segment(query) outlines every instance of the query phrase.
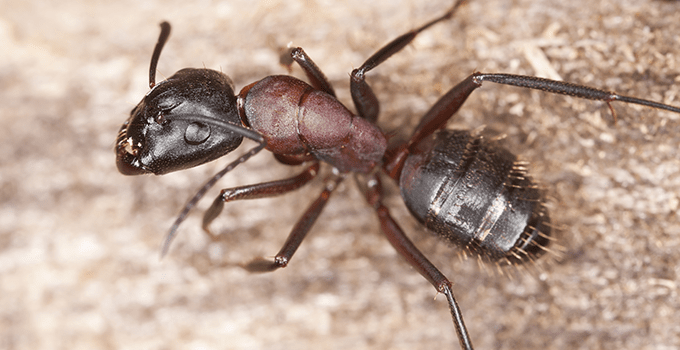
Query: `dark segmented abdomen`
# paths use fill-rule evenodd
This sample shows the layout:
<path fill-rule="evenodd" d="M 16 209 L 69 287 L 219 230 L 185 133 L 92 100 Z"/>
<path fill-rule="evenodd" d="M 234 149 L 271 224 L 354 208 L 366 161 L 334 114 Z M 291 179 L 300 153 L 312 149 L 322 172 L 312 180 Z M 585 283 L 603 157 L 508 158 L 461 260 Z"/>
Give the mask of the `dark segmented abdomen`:
<path fill-rule="evenodd" d="M 464 247 L 488 260 L 497 261 L 505 258 L 511 262 L 521 262 L 532 259 L 541 254 L 548 243 L 550 234 L 549 219 L 540 191 L 527 174 L 523 164 L 509 151 L 479 136 L 473 136 L 467 131 L 443 130 L 422 141 L 406 160 L 400 179 L 401 192 L 408 208 L 427 228 L 454 244 Z"/>

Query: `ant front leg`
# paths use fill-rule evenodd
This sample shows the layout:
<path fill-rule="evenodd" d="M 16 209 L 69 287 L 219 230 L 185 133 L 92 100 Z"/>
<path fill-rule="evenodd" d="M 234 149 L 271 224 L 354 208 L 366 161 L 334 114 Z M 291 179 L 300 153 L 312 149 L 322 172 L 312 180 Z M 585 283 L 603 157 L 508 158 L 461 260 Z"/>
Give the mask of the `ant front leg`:
<path fill-rule="evenodd" d="M 366 182 L 365 194 L 368 202 L 376 211 L 381 225 L 381 229 L 390 243 L 397 251 L 413 267 L 434 286 L 437 291 L 444 294 L 447 299 L 461 348 L 467 350 L 472 350 L 473 348 L 467 329 L 465 325 L 461 310 L 453 294 L 452 288 L 452 284 L 419 250 L 406 235 L 390 214 L 388 209 L 382 204 L 382 186 L 377 174 L 372 174 Z"/>
<path fill-rule="evenodd" d="M 301 47 L 298 47 L 290 50 L 290 56 L 303 70 L 308 78 L 312 86 L 317 89 L 325 92 L 334 97 L 336 97 L 334 90 L 332 86 L 325 75 L 321 70 L 311 59 Z"/>
<path fill-rule="evenodd" d="M 382 63 L 390 57 L 401 50 L 407 45 L 412 42 L 419 33 L 437 23 L 451 18 L 459 7 L 466 1 L 464 0 L 457 0 L 453 6 L 443 15 L 435 19 L 416 29 L 410 31 L 396 38 L 380 49 L 370 57 L 358 68 L 352 71 L 350 79 L 350 85 L 351 95 L 359 116 L 374 123 L 376 122 L 379 112 L 379 103 L 374 93 L 365 80 L 365 74 Z"/>
<path fill-rule="evenodd" d="M 270 272 L 280 268 L 286 267 L 292 257 L 306 236 L 325 206 L 329 199 L 332 192 L 336 189 L 340 182 L 344 179 L 344 175 L 331 175 L 325 182 L 325 188 L 319 196 L 307 209 L 303 215 L 298 221 L 292 230 L 282 248 L 272 261 L 261 258 L 255 259 L 244 266 L 245 269 L 251 272 Z"/>
<path fill-rule="evenodd" d="M 218 197 L 217 196 L 209 209 L 205 212 L 202 223 L 202 227 L 206 233 L 214 239 L 217 237 L 210 231 L 209 227 L 212 222 L 220 213 L 224 207 L 224 203 L 237 200 L 265 198 L 280 195 L 297 189 L 303 186 L 316 177 L 319 170 L 319 163 L 315 162 L 297 176 L 286 179 L 232 188 L 223 189 Z"/>

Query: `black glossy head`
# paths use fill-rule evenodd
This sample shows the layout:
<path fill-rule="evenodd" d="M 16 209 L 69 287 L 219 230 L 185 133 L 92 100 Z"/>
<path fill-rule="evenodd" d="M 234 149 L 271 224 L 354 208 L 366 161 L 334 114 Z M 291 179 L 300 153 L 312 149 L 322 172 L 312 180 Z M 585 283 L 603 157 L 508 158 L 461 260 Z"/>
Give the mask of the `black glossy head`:
<path fill-rule="evenodd" d="M 232 83 L 227 76 L 214 70 L 186 68 L 181 70 L 166 80 L 155 85 L 132 111 L 128 120 L 124 123 L 119 132 L 116 145 L 117 167 L 122 174 L 135 175 L 148 173 L 163 174 L 196 166 L 218 158 L 239 147 L 243 137 L 226 128 L 224 124 L 242 125 L 239 117 Z"/>

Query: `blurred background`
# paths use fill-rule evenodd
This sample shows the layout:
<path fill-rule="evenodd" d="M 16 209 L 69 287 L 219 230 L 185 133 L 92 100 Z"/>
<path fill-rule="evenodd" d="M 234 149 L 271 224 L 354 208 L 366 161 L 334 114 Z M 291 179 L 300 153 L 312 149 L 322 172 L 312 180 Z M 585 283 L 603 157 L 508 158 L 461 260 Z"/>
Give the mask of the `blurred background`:
<path fill-rule="evenodd" d="M 345 181 L 286 270 L 252 276 L 237 266 L 257 256 L 274 256 L 302 211 L 321 191 L 321 178 L 306 188 L 279 198 L 230 203 L 212 226 L 220 239 L 212 242 L 200 229 L 200 215 L 222 188 L 288 177 L 297 169 L 279 165 L 270 154 L 260 154 L 225 177 L 184 224 L 167 257 L 159 261 L 160 243 L 180 209 L 208 177 L 239 155 L 242 150 L 208 165 L 164 176 L 125 177 L 117 172 L 113 147 L 118 129 L 148 89 L 148 63 L 163 19 L 172 22 L 173 32 L 160 59 L 157 80 L 185 67 L 206 67 L 226 72 L 240 88 L 265 76 L 288 73 L 279 63 L 279 54 L 289 43 L 303 47 L 332 81 L 341 100 L 351 107 L 347 74 L 389 40 L 443 13 L 452 1 L 187 1 L 3 1 L 0 17 L 0 297 L 0 349 L 413 349 L 458 347 L 445 299 L 403 261 L 381 235 L 377 221 L 352 181 Z M 562 259 L 548 258 L 537 274 L 493 272 L 495 267 L 480 268 L 474 260 L 461 261 L 457 250 L 438 243 L 407 214 L 395 185 L 388 185 L 389 203 L 404 229 L 452 282 L 477 349 L 677 349 L 680 345 L 679 307 L 680 195 L 680 115 L 615 103 L 619 123 L 614 124 L 606 104 L 488 84 L 474 94 L 449 126 L 472 129 L 485 125 L 489 135 L 505 135 L 504 144 L 530 162 L 533 173 L 546 189 Z M 381 127 L 395 137 L 407 136 L 423 113 L 447 90 L 475 70 L 536 75 L 580 83 L 680 106 L 680 4 L 674 1 L 588 0 L 470 0 L 453 18 L 421 34 L 413 44 L 368 75 L 382 104 Z"/>

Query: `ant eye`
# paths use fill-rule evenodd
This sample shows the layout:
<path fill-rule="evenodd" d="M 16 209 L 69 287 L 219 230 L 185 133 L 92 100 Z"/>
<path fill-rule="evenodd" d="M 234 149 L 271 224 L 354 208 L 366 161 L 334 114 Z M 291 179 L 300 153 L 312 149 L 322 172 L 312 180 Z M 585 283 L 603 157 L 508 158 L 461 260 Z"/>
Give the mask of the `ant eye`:
<path fill-rule="evenodd" d="M 199 123 L 195 122 L 190 124 L 187 128 L 185 132 L 185 138 L 186 142 L 192 145 L 197 145 L 202 143 L 207 140 L 210 136 L 210 127 L 206 125 Z"/>

